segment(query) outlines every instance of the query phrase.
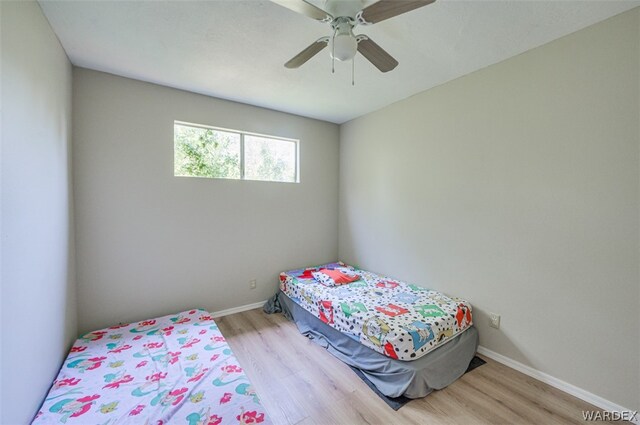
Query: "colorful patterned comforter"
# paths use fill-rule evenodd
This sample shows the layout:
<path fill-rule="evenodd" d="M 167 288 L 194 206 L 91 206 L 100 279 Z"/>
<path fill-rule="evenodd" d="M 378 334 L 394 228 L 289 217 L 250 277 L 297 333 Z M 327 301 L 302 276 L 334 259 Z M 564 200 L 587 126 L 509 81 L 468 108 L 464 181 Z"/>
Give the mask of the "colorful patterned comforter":
<path fill-rule="evenodd" d="M 270 422 L 252 386 L 211 316 L 204 310 L 193 310 L 132 324 L 116 326 L 88 333 L 75 342 L 39 412 L 32 424 L 169 424 L 266 424 Z"/>
<path fill-rule="evenodd" d="M 325 268 L 343 267 L 344 263 L 333 263 L 325 265 L 280 273 L 280 288 L 282 292 L 306 310 L 327 324 L 358 341 L 364 345 L 391 358 L 408 361 L 416 359 L 449 341 L 472 325 L 472 306 L 467 302 L 458 298 L 451 298 L 439 292 L 393 279 L 355 268 L 361 279 L 355 282 L 334 287 L 327 287 L 314 280 L 312 272 Z"/>

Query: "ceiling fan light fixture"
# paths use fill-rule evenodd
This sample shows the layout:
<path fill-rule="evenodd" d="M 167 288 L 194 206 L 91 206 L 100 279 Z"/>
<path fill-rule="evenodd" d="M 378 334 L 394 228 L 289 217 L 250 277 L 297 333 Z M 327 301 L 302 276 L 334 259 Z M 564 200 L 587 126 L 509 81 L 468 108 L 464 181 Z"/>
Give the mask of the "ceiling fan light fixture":
<path fill-rule="evenodd" d="M 341 61 L 347 61 L 353 59 L 357 51 L 357 42 L 355 37 L 351 34 L 338 34 L 333 38 L 333 42 L 332 55 L 334 59 Z"/>

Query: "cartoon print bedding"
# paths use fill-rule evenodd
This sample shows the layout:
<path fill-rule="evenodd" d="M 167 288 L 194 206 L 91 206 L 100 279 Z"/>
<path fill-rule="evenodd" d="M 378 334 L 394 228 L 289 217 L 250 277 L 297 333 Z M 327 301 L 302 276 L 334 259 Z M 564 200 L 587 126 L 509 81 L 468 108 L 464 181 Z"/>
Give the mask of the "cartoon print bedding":
<path fill-rule="evenodd" d="M 391 358 L 406 361 L 415 360 L 452 339 L 472 325 L 472 306 L 461 298 L 451 298 L 439 292 L 386 277 L 340 263 L 332 263 L 324 265 L 280 273 L 280 290 L 299 305 L 322 321 L 366 346 Z M 323 269 L 343 269 L 345 266 L 361 277 L 357 281 L 336 286 L 325 286 L 314 278 L 313 274 Z"/>
<path fill-rule="evenodd" d="M 116 326 L 88 333 L 75 342 L 39 412 L 34 419 L 33 424 L 176 424 L 194 425 L 199 424 L 266 424 L 270 422 L 252 386 L 211 316 L 205 310 L 193 310 L 132 324 Z"/>

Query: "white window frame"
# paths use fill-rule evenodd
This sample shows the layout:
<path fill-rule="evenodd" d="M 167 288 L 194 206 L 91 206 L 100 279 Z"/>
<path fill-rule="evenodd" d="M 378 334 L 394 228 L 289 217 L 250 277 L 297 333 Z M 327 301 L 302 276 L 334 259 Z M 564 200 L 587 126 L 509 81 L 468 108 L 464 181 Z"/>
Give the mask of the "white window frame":
<path fill-rule="evenodd" d="M 300 140 L 265 134 L 244 131 L 194 123 L 184 121 L 174 120 L 174 126 L 179 125 L 225 132 L 237 134 L 240 136 L 240 178 L 238 179 L 228 178 L 228 180 L 235 180 L 261 182 L 276 183 L 300 183 Z M 294 143 L 295 149 L 295 177 L 294 181 L 260 180 L 245 179 L 245 137 L 246 135 L 266 138 Z M 224 180 L 224 178 L 212 178 L 217 179 Z M 175 135 L 174 137 L 174 147 L 175 145 Z M 174 158 L 174 167 L 175 165 L 175 156 Z M 193 176 L 185 176 L 189 177 Z"/>

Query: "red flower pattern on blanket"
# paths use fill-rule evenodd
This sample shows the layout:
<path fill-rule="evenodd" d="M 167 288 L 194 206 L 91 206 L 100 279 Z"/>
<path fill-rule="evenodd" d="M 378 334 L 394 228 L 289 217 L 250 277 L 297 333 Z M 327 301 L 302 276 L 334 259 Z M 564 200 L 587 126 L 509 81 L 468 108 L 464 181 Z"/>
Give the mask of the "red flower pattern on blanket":
<path fill-rule="evenodd" d="M 409 311 L 408 309 L 398 306 L 394 304 L 387 304 L 386 306 L 382 307 L 375 307 L 375 311 L 376 310 L 388 316 L 392 317 L 408 313 Z"/>
<path fill-rule="evenodd" d="M 256 424 L 264 422 L 264 413 L 259 413 L 256 411 L 249 411 L 241 414 L 235 418 L 242 424 Z"/>
<path fill-rule="evenodd" d="M 133 381 L 133 376 L 129 375 L 124 375 L 124 376 L 102 387 L 105 388 L 116 389 L 120 387 L 120 385 Z"/>
<path fill-rule="evenodd" d="M 220 399 L 219 404 L 225 404 L 229 402 L 231 400 L 232 394 L 227 392 L 228 393 L 224 393 L 224 394 Z"/>
<path fill-rule="evenodd" d="M 334 323 L 334 312 L 332 302 L 328 300 L 324 300 L 319 303 L 319 318 L 325 323 L 329 324 Z"/>
<path fill-rule="evenodd" d="M 82 352 L 86 350 L 88 348 L 85 346 L 73 346 L 70 351 L 72 353 L 78 352 Z"/>
<path fill-rule="evenodd" d="M 78 378 L 66 378 L 64 379 L 54 381 L 52 388 L 57 390 L 58 389 L 67 386 L 75 386 L 82 381 Z"/>

